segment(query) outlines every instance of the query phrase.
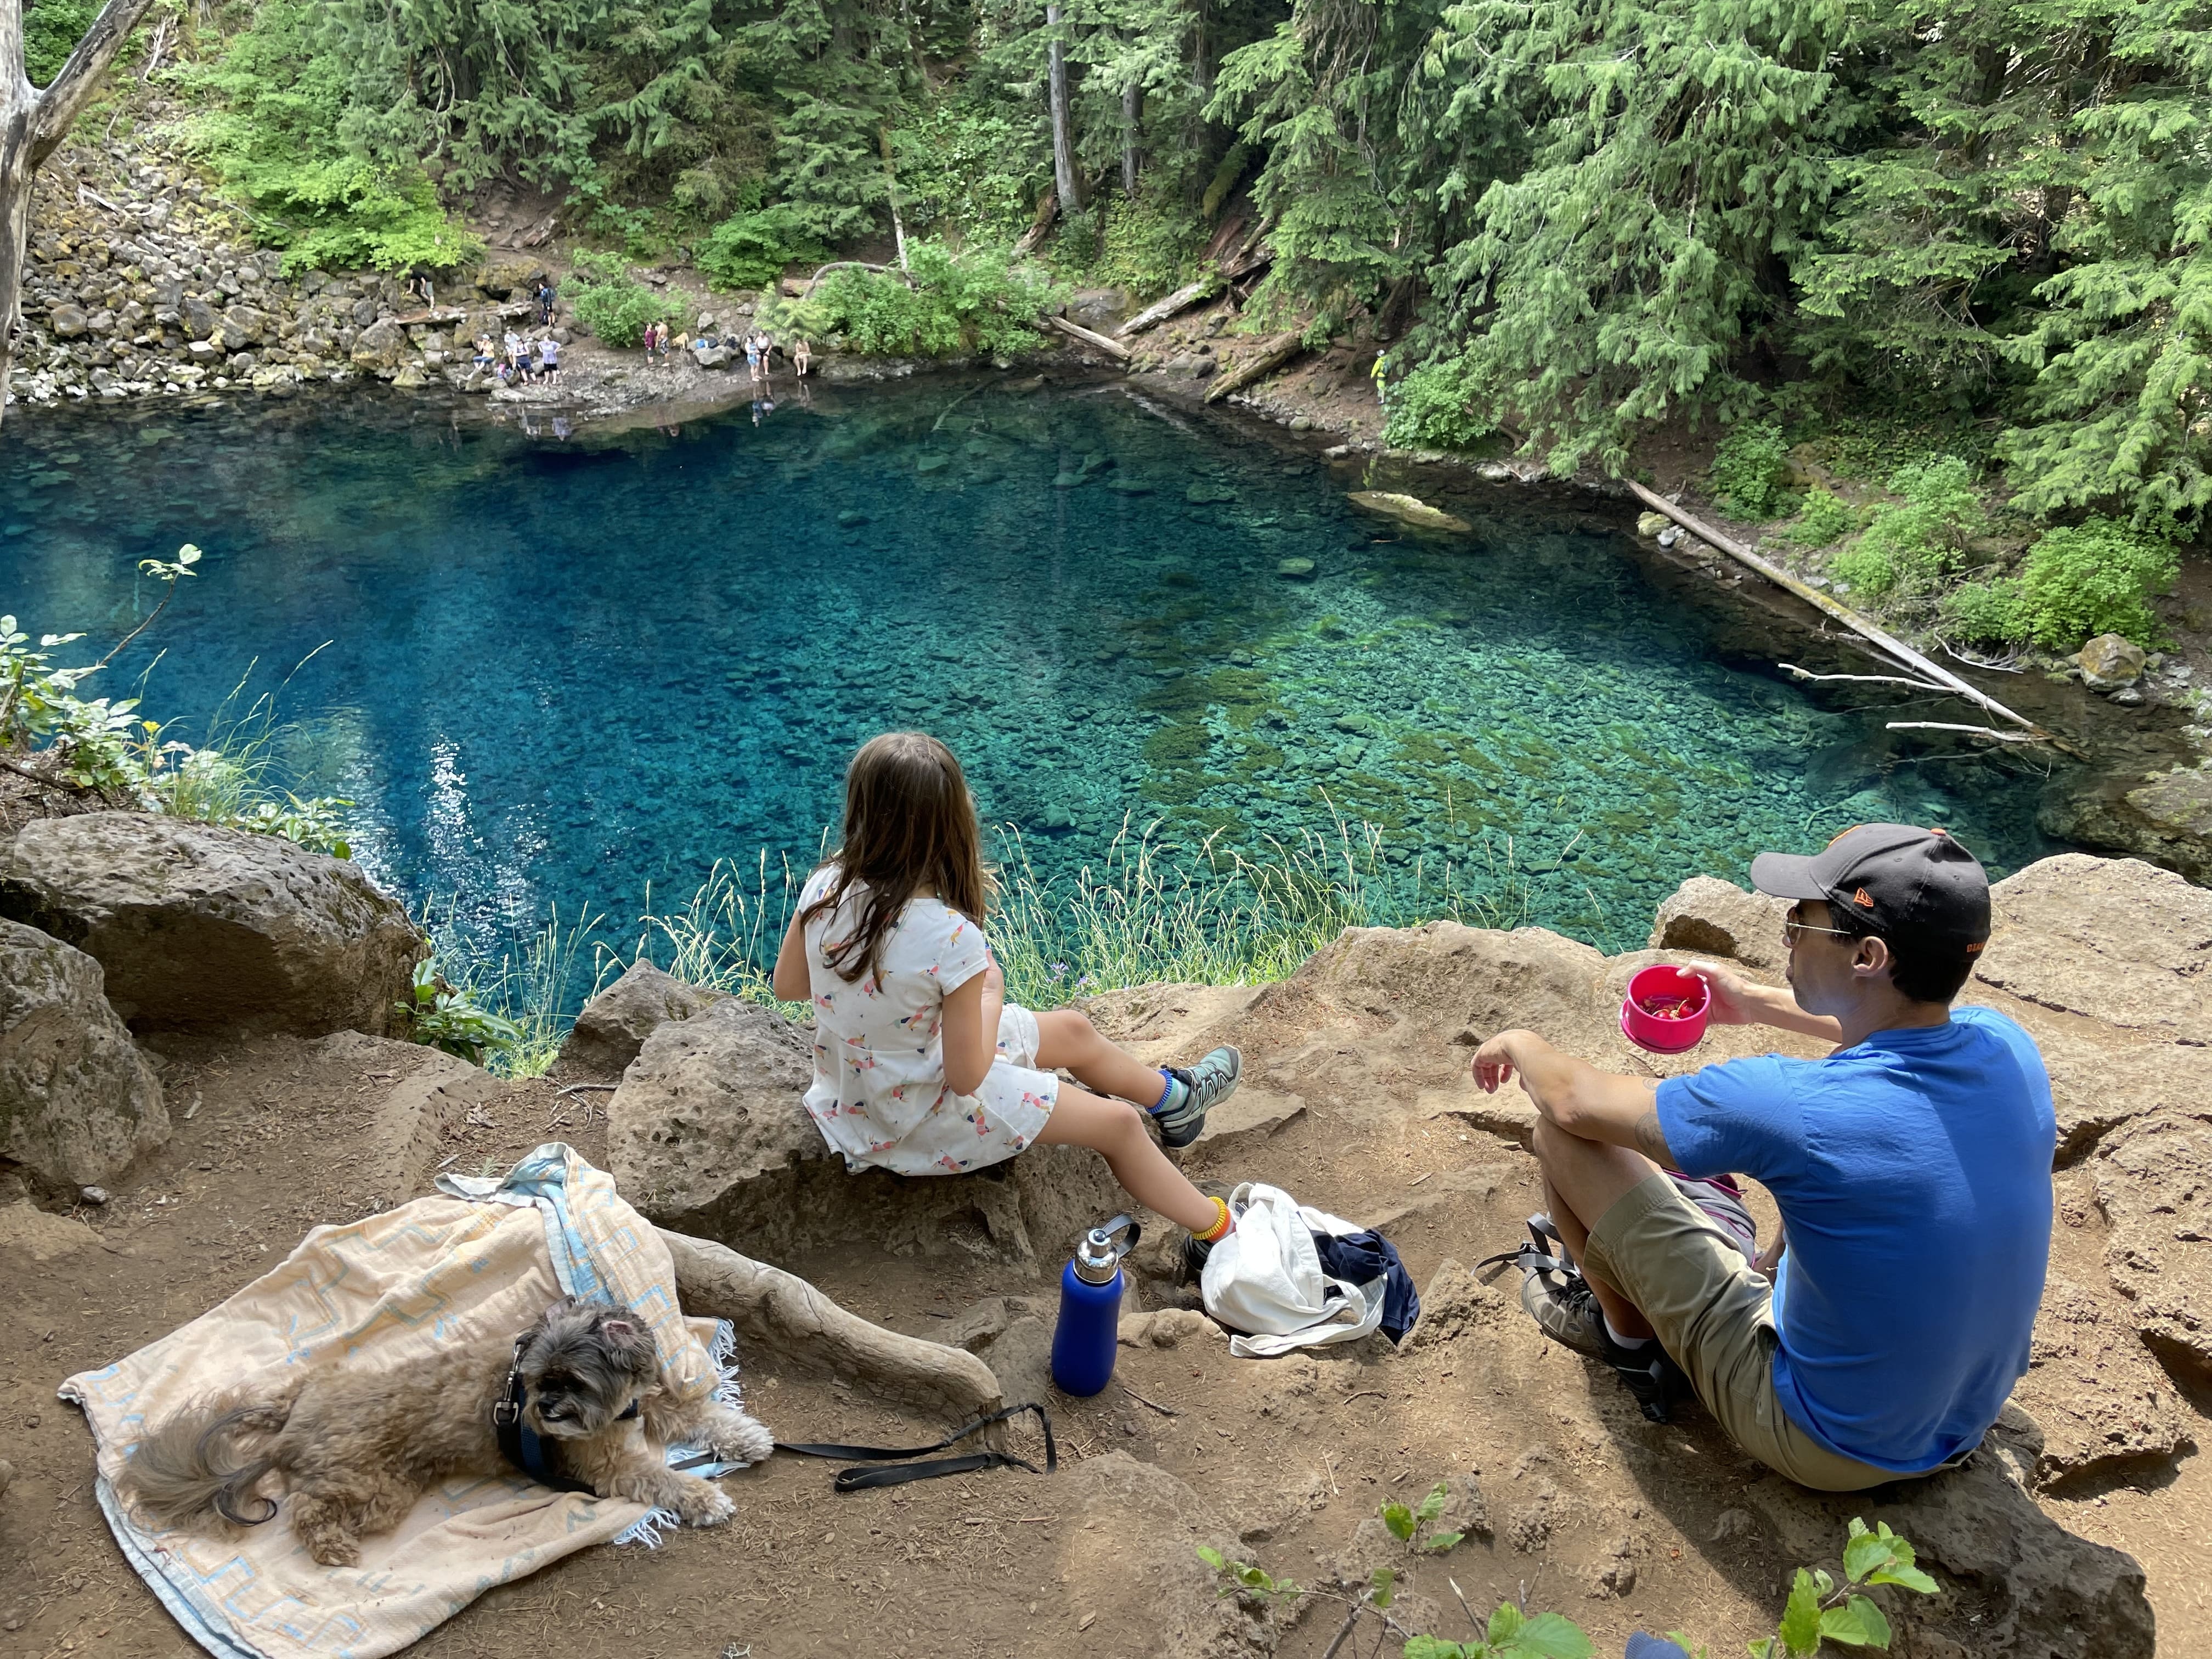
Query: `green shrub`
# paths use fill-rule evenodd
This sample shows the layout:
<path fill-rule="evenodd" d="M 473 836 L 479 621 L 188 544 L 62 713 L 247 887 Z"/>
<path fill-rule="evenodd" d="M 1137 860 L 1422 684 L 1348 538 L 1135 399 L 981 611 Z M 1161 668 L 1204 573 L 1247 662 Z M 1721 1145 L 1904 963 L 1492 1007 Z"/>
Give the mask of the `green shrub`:
<path fill-rule="evenodd" d="M 1387 413 L 1384 441 L 1395 447 L 1444 450 L 1468 449 L 1496 433 L 1496 426 L 1479 403 L 1479 392 L 1468 375 L 1464 359 L 1454 357 L 1422 365 L 1388 387 L 1385 401 Z"/>
<path fill-rule="evenodd" d="M 1967 641 L 1997 643 L 2016 641 L 2025 635 L 2022 586 L 2018 579 L 2002 577 L 1965 583 L 1948 595 L 1944 603 L 1942 616 L 1945 627 L 1958 637 Z"/>
<path fill-rule="evenodd" d="M 178 129 L 185 147 L 210 165 L 228 193 L 248 207 L 258 240 L 284 251 L 288 274 L 316 268 L 447 269 L 480 258 L 484 244 L 445 213 L 429 178 L 412 162 L 384 164 L 368 159 L 341 132 L 351 70 L 322 31 L 318 8 L 304 0 L 264 0 L 250 27 L 232 40 L 220 59 L 185 70 L 185 86 L 204 106 Z"/>
<path fill-rule="evenodd" d="M 2155 643 L 2161 629 L 2148 600 L 2171 586 L 2179 571 L 2174 547 L 2107 517 L 2093 516 L 2079 526 L 2048 531 L 2029 550 L 2021 572 L 2020 611 L 2022 632 L 2047 648 L 2069 647 L 2093 635 L 2112 631 L 2147 646 Z"/>
<path fill-rule="evenodd" d="M 1778 515 L 1787 501 L 1788 447 L 1778 427 L 1770 423 L 1748 423 L 1736 426 L 1720 442 L 1709 474 L 1717 502 L 1734 517 L 1764 520 Z"/>
<path fill-rule="evenodd" d="M 1049 149 L 1041 118 L 1024 106 L 1006 106 L 962 98 L 939 106 L 891 132 L 899 201 L 909 233 L 939 225 L 963 227 L 974 234 L 1010 241 L 1026 228 L 1031 216 L 1030 196 L 1040 156 L 1048 161 Z"/>
<path fill-rule="evenodd" d="M 32 0 L 22 18 L 25 72 L 34 86 L 44 87 L 58 74 L 100 9 L 100 0 Z"/>
<path fill-rule="evenodd" d="M 1904 499 L 1875 507 L 1858 541 L 1831 562 L 1834 574 L 1856 591 L 1877 597 L 1895 592 L 1914 596 L 1933 592 L 1956 572 L 1969 540 L 1986 529 L 1986 519 L 1969 463 L 1954 455 L 1899 469 L 1890 479 L 1889 490 Z"/>
<path fill-rule="evenodd" d="M 1778 538 L 1810 550 L 1828 547 L 1861 526 L 1860 511 L 1824 488 L 1815 487 L 1808 492 L 1796 520 L 1778 534 Z"/>
<path fill-rule="evenodd" d="M 1104 229 L 1096 257 L 1080 274 L 1086 282 L 1127 288 L 1142 299 L 1152 299 L 1194 279 L 1208 234 L 1205 223 L 1179 200 L 1164 193 L 1143 195 L 1133 201 L 1116 194 L 1106 205 Z"/>
<path fill-rule="evenodd" d="M 696 263 L 714 287 L 724 289 L 757 289 L 770 287 L 788 266 L 798 262 L 817 263 L 830 258 L 829 250 L 805 230 L 803 215 L 788 204 L 780 204 L 754 210 L 735 214 L 717 223 L 695 250 Z"/>
<path fill-rule="evenodd" d="M 1064 302 L 1065 294 L 1034 266 L 1009 267 L 1005 247 L 981 247 L 957 254 L 937 240 L 918 240 L 908 242 L 909 272 L 872 271 L 849 266 L 830 273 L 808 298 L 775 312 L 774 320 L 783 331 L 816 338 L 841 336 L 847 349 L 864 354 L 944 356 L 966 353 L 995 354 L 1026 349 L 1036 343 L 1035 319 L 1053 305 Z"/>
<path fill-rule="evenodd" d="M 617 263 L 578 252 L 574 264 L 583 285 L 570 287 L 569 297 L 575 316 L 605 344 L 626 349 L 640 344 L 647 325 L 656 321 L 674 322 L 683 315 L 682 306 L 629 277 Z"/>

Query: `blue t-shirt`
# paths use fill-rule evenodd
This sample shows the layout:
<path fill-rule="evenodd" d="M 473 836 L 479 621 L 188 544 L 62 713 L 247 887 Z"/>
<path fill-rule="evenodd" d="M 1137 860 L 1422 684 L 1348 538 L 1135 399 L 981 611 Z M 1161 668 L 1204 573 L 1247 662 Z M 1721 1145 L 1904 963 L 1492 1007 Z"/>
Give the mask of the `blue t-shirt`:
<path fill-rule="evenodd" d="M 2028 1364 L 2031 1331 L 2043 1291 L 2051 1221 L 2055 1117 L 2048 1077 L 2035 1044 L 2015 1023 L 1989 1009 L 1960 1006 L 1945 1026 L 1885 1030 L 1818 1061 L 1771 1055 L 1724 1062 L 1660 1083 L 1656 1103 L 1667 1143 L 1685 1175 L 1748 1174 L 1770 1188 L 1783 1215 L 1789 1246 L 1772 1302 L 1780 1339 L 1772 1373 L 1782 1407 L 1812 1437 L 1844 1455 L 1899 1474 L 1928 1470 L 1977 1445 Z"/>

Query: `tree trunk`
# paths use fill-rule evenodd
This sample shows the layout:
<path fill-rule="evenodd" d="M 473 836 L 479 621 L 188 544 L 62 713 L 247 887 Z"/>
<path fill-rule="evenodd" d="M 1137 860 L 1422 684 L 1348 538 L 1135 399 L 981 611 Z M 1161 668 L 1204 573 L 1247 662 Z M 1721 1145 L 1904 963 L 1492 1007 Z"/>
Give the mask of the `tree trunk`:
<path fill-rule="evenodd" d="M 1125 196 L 1133 198 L 1138 191 L 1139 162 L 1137 143 L 1141 86 L 1133 77 L 1124 88 L 1122 96 L 1123 149 L 1122 153 L 1122 179 Z"/>
<path fill-rule="evenodd" d="M 1048 40 L 1048 88 L 1056 190 L 1060 212 L 1070 216 L 1081 211 L 1083 205 L 1069 120 L 1068 90 L 1064 46 L 1059 32 L 1062 12 L 1058 3 L 1047 3 L 1046 15 Z"/>
<path fill-rule="evenodd" d="M 43 92 L 31 87 L 24 70 L 21 0 L 0 0 L 0 419 L 4 417 L 20 314 L 30 215 L 32 183 L 37 168 L 61 142 L 152 0 L 108 0 L 56 77 Z"/>

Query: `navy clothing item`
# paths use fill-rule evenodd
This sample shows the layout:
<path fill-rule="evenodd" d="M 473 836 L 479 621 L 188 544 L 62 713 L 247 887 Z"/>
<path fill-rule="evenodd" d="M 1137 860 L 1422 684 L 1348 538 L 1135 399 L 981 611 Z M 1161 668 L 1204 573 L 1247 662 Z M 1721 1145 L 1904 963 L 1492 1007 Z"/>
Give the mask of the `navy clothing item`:
<path fill-rule="evenodd" d="M 1832 1450 L 1875 1467 L 1911 1474 L 1934 1468 L 1976 1446 L 2028 1364 L 2030 1335 L 2043 1289 L 2051 1222 L 2055 1117 L 2048 1077 L 2033 1040 L 2014 1023 L 1990 1009 L 1959 1007 L 1945 1026 L 1887 1030 L 1814 1062 L 1771 1055 L 1724 1062 L 1660 1083 L 1656 1103 L 1665 1140 L 1685 1174 L 1743 1173 L 1765 1182 L 1778 1202 L 1789 1247 L 1772 1297 L 1780 1340 L 1772 1373 L 1782 1407 L 1802 1429 Z"/>
<path fill-rule="evenodd" d="M 1394 1246 L 1378 1232 L 1369 1230 L 1340 1236 L 1312 1232 L 1322 1269 L 1329 1277 L 1364 1286 L 1379 1277 L 1386 1279 L 1380 1329 L 1395 1345 L 1419 1316 L 1419 1297 Z"/>

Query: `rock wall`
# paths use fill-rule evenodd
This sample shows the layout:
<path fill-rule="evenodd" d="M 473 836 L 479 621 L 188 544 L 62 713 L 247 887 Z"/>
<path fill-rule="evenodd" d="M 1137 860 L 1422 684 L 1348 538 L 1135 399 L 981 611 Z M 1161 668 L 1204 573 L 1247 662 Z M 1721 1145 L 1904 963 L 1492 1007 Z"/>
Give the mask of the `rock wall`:
<path fill-rule="evenodd" d="M 543 267 L 529 261 L 490 264 L 437 297 L 435 312 L 405 290 L 403 273 L 310 271 L 286 279 L 281 253 L 252 247 L 248 226 L 183 166 L 149 157 L 142 146 L 78 142 L 64 148 L 43 167 L 35 191 L 13 394 L 33 404 L 96 398 L 107 400 L 241 386 L 284 392 L 307 380 L 472 386 L 470 343 L 481 331 L 496 337 L 532 316 L 527 294 Z"/>

